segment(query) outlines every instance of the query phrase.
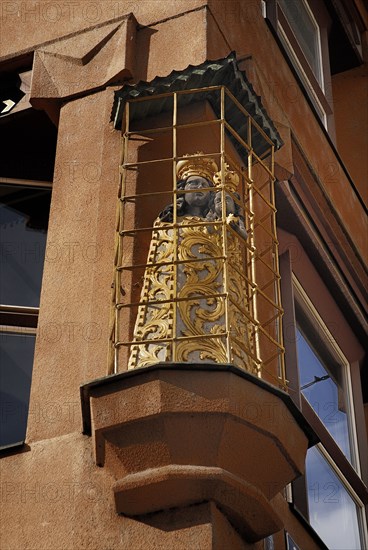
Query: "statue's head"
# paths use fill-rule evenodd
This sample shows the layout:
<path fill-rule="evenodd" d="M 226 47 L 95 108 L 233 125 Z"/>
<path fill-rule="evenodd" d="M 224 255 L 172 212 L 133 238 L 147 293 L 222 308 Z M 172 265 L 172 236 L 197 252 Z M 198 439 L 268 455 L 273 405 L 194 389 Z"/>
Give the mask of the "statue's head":
<path fill-rule="evenodd" d="M 179 216 L 189 213 L 194 209 L 201 211 L 201 216 L 205 217 L 208 211 L 212 193 L 208 188 L 213 187 L 213 182 L 210 180 L 202 176 L 194 174 L 177 182 L 177 190 L 183 190 L 183 194 L 178 194 L 177 199 L 177 212 Z"/>
<path fill-rule="evenodd" d="M 235 198 L 240 201 L 240 196 L 238 193 L 230 194 L 229 192 L 225 192 L 226 215 L 233 214 L 236 216 L 242 216 L 242 210 L 239 204 L 235 200 Z M 223 191 L 219 190 L 215 192 L 213 200 L 214 210 L 218 218 L 221 218 L 222 214 L 222 192 Z"/>
<path fill-rule="evenodd" d="M 211 192 L 207 189 L 213 186 L 213 178 L 218 169 L 217 165 L 213 159 L 205 156 L 201 151 L 187 156 L 178 162 L 176 171 L 179 180 L 177 183 L 177 189 L 185 191 L 182 195 L 177 196 L 178 215 L 182 215 L 196 211 L 201 216 L 205 217 L 208 211 Z"/>
<path fill-rule="evenodd" d="M 240 201 L 240 196 L 236 191 L 239 184 L 239 176 L 237 172 L 230 169 L 229 165 L 225 162 L 224 167 L 224 174 L 221 170 L 215 173 L 213 179 L 216 190 L 213 199 L 213 209 L 218 218 L 222 218 L 223 198 L 226 205 L 226 215 L 233 214 L 236 216 L 242 216 L 242 210 L 239 203 L 236 201 Z M 223 187 L 225 191 L 224 197 L 222 191 Z"/>
<path fill-rule="evenodd" d="M 176 169 L 177 177 L 179 181 L 186 180 L 192 176 L 201 177 L 211 182 L 213 186 L 213 178 L 218 169 L 216 162 L 211 158 L 205 156 L 201 151 L 194 154 L 186 155 L 179 161 L 178 161 Z"/>

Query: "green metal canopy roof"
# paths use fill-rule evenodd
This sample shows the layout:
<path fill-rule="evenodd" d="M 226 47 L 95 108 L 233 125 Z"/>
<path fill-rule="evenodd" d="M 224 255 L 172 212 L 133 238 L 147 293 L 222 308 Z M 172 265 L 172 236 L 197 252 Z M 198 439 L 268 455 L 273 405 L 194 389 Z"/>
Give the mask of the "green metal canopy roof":
<path fill-rule="evenodd" d="M 141 81 L 134 85 L 126 84 L 115 95 L 111 118 L 116 129 L 121 129 L 124 109 L 126 102 L 133 99 L 154 96 L 170 92 L 207 88 L 211 86 L 225 86 L 258 124 L 278 150 L 283 143 L 277 130 L 262 104 L 261 99 L 255 92 L 245 73 L 239 70 L 234 51 L 228 57 L 214 61 L 207 61 L 197 66 L 189 65 L 184 71 L 172 71 L 167 77 L 156 77 L 150 82 Z M 168 95 L 154 101 L 134 102 L 130 104 L 130 121 L 138 120 L 172 110 L 172 100 Z M 180 106 L 188 105 L 193 102 L 205 100 L 209 101 L 216 115 L 220 117 L 220 90 L 206 90 L 202 92 L 190 93 L 180 96 Z M 240 136 L 247 136 L 247 120 L 235 103 L 228 101 L 226 108 L 226 120 Z M 252 145 L 257 155 L 262 155 L 270 146 L 262 134 L 253 125 L 252 134 Z M 236 140 L 232 139 L 239 152 L 243 157 L 245 151 Z"/>

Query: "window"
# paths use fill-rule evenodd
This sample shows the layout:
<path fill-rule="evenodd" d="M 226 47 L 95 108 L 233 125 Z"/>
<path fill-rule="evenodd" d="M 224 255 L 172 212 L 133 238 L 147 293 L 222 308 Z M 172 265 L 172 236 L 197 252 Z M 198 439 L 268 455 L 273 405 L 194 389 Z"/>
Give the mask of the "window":
<path fill-rule="evenodd" d="M 51 193 L 49 184 L 36 186 L 31 184 L 22 185 L 21 181 L 17 184 L 0 184 L 1 209 L 2 245 L 2 253 L 3 261 L 0 279 L 0 303 L 17 306 L 38 307 L 40 294 L 49 210 Z"/>
<path fill-rule="evenodd" d="M 339 454 L 340 450 L 359 475 L 360 471 L 349 363 L 326 326 L 296 277 L 293 276 L 296 326 L 295 327 L 298 370 L 302 409 L 306 417 L 316 425 L 322 423 L 319 432 L 322 443 L 308 450 L 306 462 L 306 494 L 309 522 L 328 548 L 339 548 L 355 550 L 366 547 L 364 543 L 366 538 L 365 526 L 366 520 L 362 501 L 342 472 L 344 461 Z M 338 452 L 327 435 L 329 434 L 338 448 Z"/>
<path fill-rule="evenodd" d="M 328 128 L 329 117 L 332 113 L 332 103 L 326 92 L 330 89 L 330 73 L 328 43 L 328 31 L 331 24 L 331 18 L 323 3 L 317 3 L 305 0 L 279 0 L 267 2 L 266 18 L 273 30 L 279 44 L 300 83 L 323 125 Z"/>
<path fill-rule="evenodd" d="M 0 63 L 0 75 L 2 86 L 0 95 L 3 105 L 0 114 L 0 134 L 2 138 L 2 146 L 0 150 L 0 350 L 0 448 L 23 443 L 26 431 L 29 398 L 46 242 L 51 194 L 51 182 L 53 178 L 57 138 L 57 129 L 44 111 L 33 109 L 29 101 L 32 72 L 32 56 L 26 55 L 17 61 Z"/>
<path fill-rule="evenodd" d="M 366 505 L 368 501 L 366 464 L 367 460 L 367 441 L 362 393 L 361 372 L 365 356 L 364 339 L 358 320 L 340 300 L 340 292 L 350 292 L 345 286 L 335 288 L 330 284 L 328 266 L 322 262 L 320 254 L 325 250 L 323 241 L 316 238 L 319 248 L 311 249 L 297 222 L 292 216 L 293 210 L 286 207 L 277 196 L 279 217 L 280 267 L 282 299 L 284 310 L 283 325 L 285 337 L 285 357 L 286 375 L 289 382 L 289 394 L 321 441 L 307 452 L 305 474 L 294 481 L 287 496 L 292 511 L 319 547 L 338 550 L 367 548 Z M 291 535 L 298 542 L 297 532 L 292 530 Z M 295 235 L 298 231 L 299 241 Z"/>
<path fill-rule="evenodd" d="M 324 89 L 324 82 L 322 70 L 322 58 L 320 30 L 316 20 L 308 4 L 303 0 L 296 2 L 293 0 L 279 0 L 279 5 L 298 43 L 309 66 L 312 70 L 315 77 L 319 83 L 322 89 Z M 284 28 L 286 25 L 279 20 L 279 26 L 285 35 L 288 35 Z"/>
<path fill-rule="evenodd" d="M 306 462 L 306 474 L 308 491 L 309 521 L 312 526 L 329 548 L 334 549 L 354 550 L 366 547 L 363 542 L 363 523 L 362 503 L 357 504 L 352 495 L 352 491 L 343 480 L 342 474 L 336 467 L 322 446 L 317 446 L 308 450 Z"/>
<path fill-rule="evenodd" d="M 298 365 L 301 393 L 311 406 L 348 460 L 358 469 L 358 461 L 353 451 L 356 446 L 355 430 L 352 415 L 353 407 L 348 362 L 337 346 L 331 334 L 305 295 L 302 288 L 295 278 L 296 314 L 297 325 L 296 329 Z M 304 299 L 300 297 L 303 292 Z"/>
<path fill-rule="evenodd" d="M 23 327 L 6 327 L 2 326 L 0 334 L 0 384 L 1 388 L 0 447 L 22 443 L 25 438 L 32 371 L 35 341 L 35 329 L 27 329 Z"/>
<path fill-rule="evenodd" d="M 25 438 L 37 321 L 44 260 L 51 193 L 51 185 L 47 183 L 5 179 L 0 184 L 1 265 L 0 278 L 0 386 L 1 398 L 0 421 L 0 447 L 9 446 L 23 442 Z"/>

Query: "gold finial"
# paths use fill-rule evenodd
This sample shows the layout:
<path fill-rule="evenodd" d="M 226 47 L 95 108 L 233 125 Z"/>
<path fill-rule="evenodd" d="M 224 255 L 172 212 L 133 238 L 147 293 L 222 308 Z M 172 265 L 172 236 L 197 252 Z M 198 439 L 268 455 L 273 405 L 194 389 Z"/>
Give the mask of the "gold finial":
<path fill-rule="evenodd" d="M 215 174 L 218 170 L 218 166 L 212 158 L 204 156 L 203 152 L 201 151 L 192 154 L 183 155 L 187 158 L 178 161 L 176 170 L 178 179 L 180 180 L 184 180 L 191 176 L 195 175 L 206 178 L 212 182 Z M 197 156 L 202 154 L 203 156 Z"/>
<path fill-rule="evenodd" d="M 229 165 L 225 162 L 225 180 L 224 185 L 225 189 L 231 192 L 236 192 L 237 188 L 239 184 L 239 175 L 235 171 L 229 170 Z M 222 183 L 221 174 L 221 170 L 214 175 L 213 180 L 216 187 L 220 186 Z"/>

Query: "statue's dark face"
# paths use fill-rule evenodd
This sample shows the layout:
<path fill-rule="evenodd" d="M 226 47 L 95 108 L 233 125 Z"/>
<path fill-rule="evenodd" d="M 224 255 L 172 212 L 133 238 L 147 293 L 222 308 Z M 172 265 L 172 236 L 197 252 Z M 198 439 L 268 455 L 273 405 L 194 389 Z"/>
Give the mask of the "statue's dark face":
<path fill-rule="evenodd" d="M 226 214 L 235 214 L 236 210 L 235 203 L 234 199 L 227 193 L 225 194 L 226 208 Z M 221 217 L 222 213 L 222 194 L 223 193 L 219 192 L 215 195 L 214 201 L 215 211 L 218 216 Z"/>
<path fill-rule="evenodd" d="M 196 192 L 186 193 L 185 196 L 185 200 L 189 206 L 204 206 L 208 204 L 210 196 L 209 191 L 203 191 L 202 188 L 208 188 L 210 184 L 205 178 L 198 176 L 190 176 L 186 181 L 185 186 L 185 190 L 197 190 Z"/>

